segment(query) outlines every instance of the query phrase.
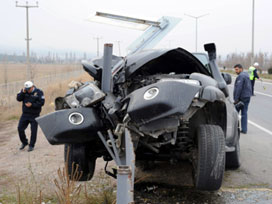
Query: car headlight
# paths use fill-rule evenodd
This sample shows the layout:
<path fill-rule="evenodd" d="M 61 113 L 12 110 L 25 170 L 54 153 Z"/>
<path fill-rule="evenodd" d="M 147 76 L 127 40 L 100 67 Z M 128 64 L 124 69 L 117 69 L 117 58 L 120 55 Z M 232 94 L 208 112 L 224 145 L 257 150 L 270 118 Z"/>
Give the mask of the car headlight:
<path fill-rule="evenodd" d="M 68 105 L 72 108 L 76 108 L 82 106 L 82 107 L 86 107 L 96 103 L 100 101 L 105 97 L 105 93 L 102 92 L 95 84 L 91 83 L 86 83 L 77 90 L 72 94 L 68 96 L 65 97 L 65 100 Z"/>
<path fill-rule="evenodd" d="M 68 119 L 71 124 L 75 125 L 79 125 L 83 123 L 84 119 L 83 115 L 81 113 L 75 112 L 70 114 Z"/>
<path fill-rule="evenodd" d="M 159 89 L 155 87 L 153 87 L 149 89 L 144 93 L 144 99 L 147 100 L 151 100 L 155 98 L 159 93 Z"/>

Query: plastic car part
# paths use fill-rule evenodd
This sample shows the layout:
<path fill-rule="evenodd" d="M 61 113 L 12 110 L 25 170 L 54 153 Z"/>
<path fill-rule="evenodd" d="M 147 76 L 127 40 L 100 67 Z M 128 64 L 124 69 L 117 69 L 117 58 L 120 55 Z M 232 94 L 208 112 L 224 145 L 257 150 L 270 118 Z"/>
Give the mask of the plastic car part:
<path fill-rule="evenodd" d="M 52 113 L 40 117 L 36 119 L 40 126 L 49 143 L 52 144 L 62 144 L 71 143 L 86 142 L 94 140 L 96 137 L 96 132 L 102 127 L 102 123 L 97 114 L 94 108 L 75 108 L 73 109 L 67 109 L 56 111 Z M 76 114 L 77 116 L 82 115 L 83 119 L 80 124 L 74 123 L 71 117 L 71 114 Z M 81 118 L 76 118 L 79 119 Z"/>
<path fill-rule="evenodd" d="M 82 86 L 72 94 L 68 96 L 65 97 L 65 102 L 72 108 L 76 108 L 82 106 L 82 107 L 86 107 L 94 104 L 100 101 L 105 97 L 105 93 L 100 90 L 96 85 L 90 82 L 88 82 Z"/>
<path fill-rule="evenodd" d="M 239 135 L 238 136 L 238 138 L 236 142 L 235 149 L 233 152 L 226 152 L 226 168 L 231 169 L 237 169 L 239 168 L 241 164 L 240 155 L 240 145 L 239 138 L 240 140 L 239 128 L 236 129 L 236 132 L 235 134 Z"/>

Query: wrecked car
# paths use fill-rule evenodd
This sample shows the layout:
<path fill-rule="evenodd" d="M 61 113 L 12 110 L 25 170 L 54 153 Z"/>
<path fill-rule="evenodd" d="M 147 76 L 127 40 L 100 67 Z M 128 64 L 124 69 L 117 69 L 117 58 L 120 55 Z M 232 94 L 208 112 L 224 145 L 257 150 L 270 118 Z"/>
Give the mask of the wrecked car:
<path fill-rule="evenodd" d="M 192 163 L 194 185 L 196 189 L 209 191 L 218 190 L 221 186 L 225 168 L 236 168 L 240 167 L 239 125 L 237 112 L 229 96 L 228 86 L 231 82 L 231 76 L 225 73 L 221 74 L 216 63 L 216 50 L 214 44 L 206 44 L 205 49 L 209 54 L 197 53 L 191 53 L 181 48 L 162 50 L 146 50 L 124 57 L 112 56 L 110 80 L 103 80 L 104 67 L 101 58 L 90 62 L 83 62 L 83 67 L 91 76 L 94 80 L 80 84 L 68 90 L 66 96 L 56 98 L 56 111 L 38 118 L 37 120 L 43 132 L 50 144 L 55 145 L 64 144 L 65 159 L 68 163 L 68 172 L 73 173 L 73 162 L 77 164 L 82 174 L 80 181 L 86 181 L 92 178 L 95 168 L 96 159 L 101 156 L 107 162 L 114 158 L 112 152 L 122 155 L 126 148 L 124 140 L 125 130 L 129 131 L 137 163 L 143 161 L 181 161 L 185 158 Z M 116 176 L 116 171 L 110 172 L 106 170 L 109 175 Z M 102 87 L 107 85 L 112 88 L 106 90 Z"/>

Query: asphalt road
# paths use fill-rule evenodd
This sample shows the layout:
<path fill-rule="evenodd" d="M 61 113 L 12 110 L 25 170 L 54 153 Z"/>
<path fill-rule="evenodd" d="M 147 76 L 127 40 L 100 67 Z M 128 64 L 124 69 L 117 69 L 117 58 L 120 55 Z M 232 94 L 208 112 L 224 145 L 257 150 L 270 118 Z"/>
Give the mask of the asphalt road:
<path fill-rule="evenodd" d="M 236 179 L 231 179 L 231 183 L 227 182 L 227 186 L 233 186 L 238 185 L 263 187 L 267 187 L 272 188 L 272 121 L 272 83 L 256 81 L 255 88 L 255 96 L 251 97 L 248 114 L 248 134 L 241 134 L 240 142 L 241 146 L 241 151 L 242 167 L 237 171 L 233 171 L 229 176 Z M 229 85 L 231 94 L 233 90 L 233 85 Z M 239 178 L 241 175 L 243 179 Z M 238 174 L 239 176 L 235 175 Z"/>
<path fill-rule="evenodd" d="M 183 170 L 174 173 L 175 170 L 172 166 L 171 174 L 180 174 L 178 178 L 175 176 L 174 182 L 182 183 L 184 187 L 178 187 L 171 185 L 166 186 L 152 183 L 147 183 L 136 186 L 136 203 L 150 203 L 154 204 L 159 203 L 179 203 L 214 204 L 224 203 L 227 204 L 246 204 L 250 203 L 271 204 L 272 202 L 272 117 L 272 83 L 256 81 L 255 88 L 255 94 L 257 95 L 252 97 L 249 105 L 248 120 L 248 134 L 241 134 L 240 142 L 241 150 L 241 158 L 242 166 L 237 170 L 229 170 L 225 171 L 224 179 L 222 187 L 218 192 L 201 192 L 195 191 L 192 187 L 192 181 L 188 178 L 191 178 L 189 166 L 183 165 Z M 233 94 L 233 86 L 235 78 L 233 78 L 233 83 L 229 86 L 231 98 Z M 159 181 L 163 176 L 164 172 L 159 168 L 158 175 Z M 172 182 L 168 171 L 166 169 L 165 174 L 169 175 L 165 177 L 169 180 L 166 182 Z M 149 192 L 145 190 L 155 188 Z"/>

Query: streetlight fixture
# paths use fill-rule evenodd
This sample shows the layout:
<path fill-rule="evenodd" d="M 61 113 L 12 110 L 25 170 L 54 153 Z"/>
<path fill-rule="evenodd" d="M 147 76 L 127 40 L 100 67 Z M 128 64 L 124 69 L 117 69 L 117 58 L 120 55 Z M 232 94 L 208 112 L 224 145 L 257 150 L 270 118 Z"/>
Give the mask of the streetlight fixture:
<path fill-rule="evenodd" d="M 195 52 L 197 52 L 197 48 L 198 34 L 198 19 L 203 17 L 209 15 L 209 13 L 205 14 L 199 16 L 195 16 L 186 14 L 183 14 L 189 17 L 194 18 L 196 21 L 196 27 L 195 42 Z"/>
<path fill-rule="evenodd" d="M 167 35 L 169 31 L 173 29 L 180 21 L 181 19 L 173 17 L 168 16 L 164 16 L 157 21 L 153 21 L 142 19 L 135 18 L 124 16 L 106 13 L 100 12 L 96 12 L 94 16 L 90 17 L 88 20 L 92 22 L 104 23 L 107 24 L 141 30 L 145 30 L 143 34 L 130 45 L 127 49 L 129 50 L 129 54 L 132 54 L 144 49 L 152 49 L 161 39 Z"/>
<path fill-rule="evenodd" d="M 251 49 L 252 54 L 251 59 L 251 66 L 254 62 L 254 24 L 255 10 L 255 0 L 253 0 L 252 3 L 252 49 L 251 47 L 252 51 Z"/>

